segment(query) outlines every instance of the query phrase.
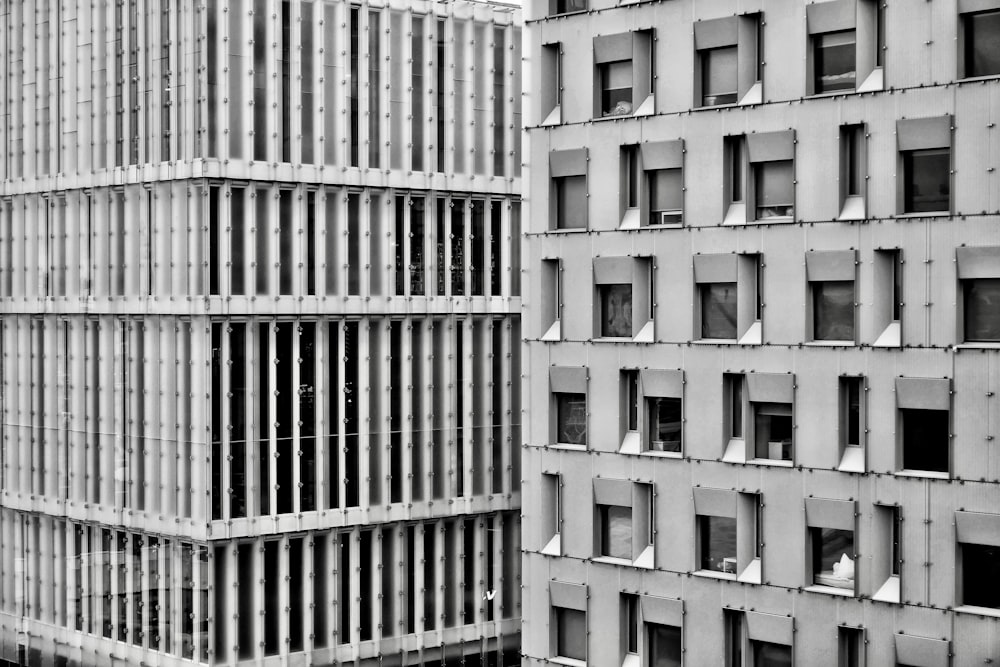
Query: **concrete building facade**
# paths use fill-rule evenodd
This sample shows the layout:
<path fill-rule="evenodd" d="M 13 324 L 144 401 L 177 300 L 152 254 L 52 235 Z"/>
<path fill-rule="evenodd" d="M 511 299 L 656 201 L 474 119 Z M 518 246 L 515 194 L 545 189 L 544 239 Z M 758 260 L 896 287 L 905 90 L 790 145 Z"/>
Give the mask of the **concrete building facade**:
<path fill-rule="evenodd" d="M 0 473 L 0 665 L 191 664 L 510 665 L 518 660 L 520 605 L 520 16 L 517 8 L 476 2 L 273 0 L 96 0 L 13 0 L 0 5 L 2 192 L 0 199 L 0 369 L 3 419 Z"/>
<path fill-rule="evenodd" d="M 1000 461 L 997 450 L 1000 392 L 1000 133 L 1000 4 L 994 0 L 824 0 L 812 3 L 795 0 L 549 0 L 526 9 L 526 72 L 525 401 L 529 406 L 524 455 L 524 665 L 721 665 L 968 666 L 1000 661 Z"/>

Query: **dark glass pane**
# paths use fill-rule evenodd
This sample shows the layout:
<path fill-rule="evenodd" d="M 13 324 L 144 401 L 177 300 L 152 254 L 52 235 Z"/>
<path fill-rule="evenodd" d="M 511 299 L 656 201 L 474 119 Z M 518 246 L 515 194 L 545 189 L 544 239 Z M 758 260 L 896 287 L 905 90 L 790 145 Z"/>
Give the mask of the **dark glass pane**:
<path fill-rule="evenodd" d="M 737 339 L 737 283 L 709 283 L 700 286 L 701 298 L 701 339 Z"/>
<path fill-rule="evenodd" d="M 598 505 L 598 510 L 601 533 L 601 555 L 632 560 L 632 508 L 614 505 Z"/>
<path fill-rule="evenodd" d="M 631 208 L 635 208 L 639 206 L 639 192 L 638 147 L 634 146 L 629 146 L 624 149 L 623 154 L 627 169 L 626 175 L 627 181 L 627 196 L 626 207 Z"/>
<path fill-rule="evenodd" d="M 756 178 L 756 219 L 764 219 L 774 217 L 787 217 L 792 215 L 794 199 L 794 185 L 793 162 L 789 160 L 777 161 L 754 164 L 754 171 Z"/>
<path fill-rule="evenodd" d="M 845 378 L 844 401 L 846 436 L 845 444 L 857 446 L 861 444 L 860 433 L 860 398 L 863 378 Z"/>
<path fill-rule="evenodd" d="M 962 544 L 962 604 L 995 608 L 1000 608 L 1000 546 L 969 544 Z"/>
<path fill-rule="evenodd" d="M 811 528 L 814 583 L 829 586 L 853 589 L 854 585 L 854 538 L 853 531 L 827 528 Z"/>
<path fill-rule="evenodd" d="M 557 430 L 556 441 L 565 444 L 587 445 L 587 430 L 586 399 L 585 394 L 557 393 Z"/>
<path fill-rule="evenodd" d="M 948 472 L 949 468 L 949 412 L 944 410 L 900 409 L 903 429 L 903 468 L 909 470 Z"/>
<path fill-rule="evenodd" d="M 601 65 L 600 72 L 602 89 L 601 110 L 603 116 L 631 114 L 633 110 L 632 97 L 632 62 L 628 60 L 608 63 Z"/>
<path fill-rule="evenodd" d="M 708 106 L 737 103 L 738 99 L 737 54 L 737 46 L 730 46 L 721 48 L 704 50 L 700 52 L 702 69 L 702 106 Z"/>
<path fill-rule="evenodd" d="M 633 431 L 638 430 L 638 410 L 639 406 L 638 385 L 638 371 L 630 371 L 626 373 L 627 393 L 628 430 Z"/>
<path fill-rule="evenodd" d="M 950 149 L 934 149 L 903 152 L 904 170 L 904 212 L 947 212 L 950 208 Z"/>
<path fill-rule="evenodd" d="M 599 291 L 601 311 L 601 325 L 600 336 L 605 337 L 632 337 L 632 286 L 628 284 L 599 285 Z"/>
<path fill-rule="evenodd" d="M 627 595 L 625 600 L 627 616 L 626 623 L 628 633 L 627 642 L 627 652 L 635 654 L 638 653 L 638 595 Z"/>
<path fill-rule="evenodd" d="M 783 403 L 754 403 L 755 451 L 755 457 L 776 460 L 792 460 L 792 428 L 791 405 Z"/>
<path fill-rule="evenodd" d="M 792 663 L 792 654 L 790 646 L 758 641 L 753 641 L 754 667 L 791 667 Z"/>
<path fill-rule="evenodd" d="M 682 419 L 682 406 L 680 398 L 667 398 L 659 397 L 648 399 L 648 409 L 650 418 L 649 449 L 655 451 L 681 452 Z"/>
<path fill-rule="evenodd" d="M 822 93 L 840 90 L 854 90 L 856 83 L 856 53 L 855 30 L 817 35 L 814 42 L 815 92 Z"/>
<path fill-rule="evenodd" d="M 655 624 L 646 624 L 649 641 L 649 667 L 681 667 L 682 640 L 681 629 L 677 627 Z"/>
<path fill-rule="evenodd" d="M 556 608 L 557 640 L 556 652 L 558 656 L 582 661 L 586 659 L 586 644 L 587 632 L 585 612 L 577 610 L 562 608 Z"/>
<path fill-rule="evenodd" d="M 993 75 L 1000 74 L 1000 12 L 994 11 L 965 16 L 965 56 L 966 76 L 972 77 Z"/>
<path fill-rule="evenodd" d="M 586 0 L 555 0 L 555 5 L 554 9 L 551 13 L 557 14 L 581 11 L 585 11 L 587 8 Z"/>
<path fill-rule="evenodd" d="M 700 569 L 718 571 L 735 574 L 737 562 L 737 551 L 736 542 L 737 530 L 736 519 L 731 517 L 699 516 L 700 528 Z"/>
<path fill-rule="evenodd" d="M 964 328 L 966 341 L 988 341 L 995 342 L 1000 341 L 1000 279 L 996 278 L 969 280 L 964 282 Z"/>
<path fill-rule="evenodd" d="M 813 294 L 813 314 L 814 340 L 831 340 L 854 341 L 854 281 L 828 281 L 811 283 Z"/>
<path fill-rule="evenodd" d="M 731 386 L 731 396 L 732 400 L 731 405 L 731 436 L 735 438 L 743 438 L 743 375 L 730 376 Z"/>
<path fill-rule="evenodd" d="M 587 223 L 587 185 L 585 176 L 569 176 L 556 179 L 557 217 L 557 228 L 562 229 L 585 228 Z"/>
<path fill-rule="evenodd" d="M 671 224 L 681 222 L 683 205 L 682 176 L 680 169 L 666 169 L 647 172 L 650 186 L 650 224 Z M 665 217 L 663 213 L 669 213 Z"/>

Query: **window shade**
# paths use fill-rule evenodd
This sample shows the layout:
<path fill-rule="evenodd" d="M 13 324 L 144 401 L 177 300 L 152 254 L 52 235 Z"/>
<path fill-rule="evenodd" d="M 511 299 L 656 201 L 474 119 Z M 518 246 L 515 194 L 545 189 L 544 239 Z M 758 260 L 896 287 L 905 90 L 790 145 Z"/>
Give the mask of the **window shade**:
<path fill-rule="evenodd" d="M 697 515 L 726 517 L 735 519 L 737 514 L 737 492 L 732 490 L 696 487 L 693 489 L 694 495 L 695 512 Z"/>
<path fill-rule="evenodd" d="M 631 60 L 633 55 L 632 48 L 632 33 L 620 33 L 618 34 L 597 36 L 593 38 L 594 60 L 595 64 L 599 64 L 616 61 Z"/>
<path fill-rule="evenodd" d="M 950 642 L 945 640 L 933 639 L 903 634 L 895 634 L 896 664 L 903 664 L 913 667 L 939 667 L 949 664 Z"/>
<path fill-rule="evenodd" d="M 794 376 L 790 374 L 748 373 L 745 377 L 750 401 L 755 402 L 785 403 L 792 404 L 794 395 Z"/>
<path fill-rule="evenodd" d="M 806 522 L 809 527 L 826 528 L 855 531 L 855 501 L 815 498 L 805 498 Z"/>
<path fill-rule="evenodd" d="M 907 409 L 950 410 L 950 380 L 933 378 L 915 378 L 897 377 L 895 383 L 897 407 Z"/>
<path fill-rule="evenodd" d="M 640 376 L 643 395 L 647 397 L 660 397 L 681 398 L 683 394 L 683 371 L 676 370 L 645 369 L 640 371 Z"/>
<path fill-rule="evenodd" d="M 633 272 L 635 264 L 635 259 L 631 257 L 601 257 L 593 259 L 594 276 L 595 284 L 618 284 L 631 283 L 633 279 Z"/>
<path fill-rule="evenodd" d="M 587 148 L 574 149 L 550 152 L 550 173 L 552 177 L 578 176 L 587 174 Z"/>
<path fill-rule="evenodd" d="M 711 254 L 707 255 L 694 255 L 695 283 L 734 283 L 738 282 L 737 274 L 738 270 L 738 256 L 734 254 Z"/>
<path fill-rule="evenodd" d="M 644 595 L 640 597 L 641 614 L 644 622 L 678 627 L 682 626 L 683 618 L 683 601 L 678 599 Z"/>
<path fill-rule="evenodd" d="M 757 206 L 791 206 L 794 202 L 794 184 L 793 165 L 791 160 L 764 162 L 757 166 Z"/>
<path fill-rule="evenodd" d="M 957 541 L 963 543 L 996 546 L 1000 546 L 1000 514 L 962 511 L 955 511 Z"/>
<path fill-rule="evenodd" d="M 648 172 L 651 192 L 650 207 L 651 211 L 662 211 L 679 210 L 683 208 L 683 191 L 681 169 L 660 169 L 655 171 Z"/>
<path fill-rule="evenodd" d="M 683 163 L 683 141 L 679 140 L 641 143 L 640 148 L 644 170 L 675 169 L 681 168 Z"/>
<path fill-rule="evenodd" d="M 582 584 L 576 584 L 551 580 L 549 585 L 550 601 L 551 605 L 554 606 L 582 611 L 586 611 L 587 607 L 587 586 Z"/>
<path fill-rule="evenodd" d="M 806 6 L 808 33 L 813 34 L 853 29 L 856 27 L 857 17 L 856 0 L 834 0 L 826 2 L 818 2 Z"/>
<path fill-rule="evenodd" d="M 632 507 L 632 482 L 628 480 L 624 480 L 603 478 L 595 478 L 593 482 L 595 503 L 603 505 L 613 505 L 625 507 Z"/>
<path fill-rule="evenodd" d="M 822 281 L 855 281 L 856 265 L 856 253 L 853 249 L 844 251 L 814 251 L 806 253 L 806 264 L 807 280 L 811 282 Z"/>
<path fill-rule="evenodd" d="M 896 126 L 898 150 L 905 151 L 939 148 L 947 148 L 951 146 L 951 137 L 952 117 L 948 115 L 939 117 L 897 120 Z"/>
<path fill-rule="evenodd" d="M 564 367 L 554 366 L 550 368 L 550 391 L 558 393 L 586 393 L 587 385 L 587 367 Z"/>
<path fill-rule="evenodd" d="M 958 11 L 960 14 L 1000 9 L 1000 0 L 958 0 Z"/>
<path fill-rule="evenodd" d="M 734 16 L 716 19 L 694 22 L 695 44 L 696 50 L 708 49 L 736 45 L 738 41 L 738 18 Z"/>
<path fill-rule="evenodd" d="M 745 134 L 750 162 L 764 162 L 786 160 L 792 160 L 794 156 L 794 130 L 788 130 L 774 132 Z"/>
<path fill-rule="evenodd" d="M 747 611 L 746 616 L 748 638 L 755 641 L 761 641 L 785 645 L 791 645 L 793 636 L 793 619 L 787 616 Z"/>
<path fill-rule="evenodd" d="M 956 255 L 958 267 L 958 279 L 995 278 L 1000 277 L 1000 247 L 992 246 L 990 247 L 960 247 L 956 249 Z"/>

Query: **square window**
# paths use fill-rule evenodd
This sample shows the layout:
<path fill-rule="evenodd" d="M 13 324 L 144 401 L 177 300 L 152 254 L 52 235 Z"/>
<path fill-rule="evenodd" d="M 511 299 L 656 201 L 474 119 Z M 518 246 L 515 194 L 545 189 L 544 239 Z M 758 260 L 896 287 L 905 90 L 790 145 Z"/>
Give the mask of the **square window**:
<path fill-rule="evenodd" d="M 944 212 L 950 211 L 950 149 L 945 148 L 902 151 L 903 167 L 903 213 Z"/>
<path fill-rule="evenodd" d="M 854 533 L 848 530 L 815 527 L 811 529 L 813 584 L 853 590 L 855 581 L 855 566 Z"/>
<path fill-rule="evenodd" d="M 1000 74 L 1000 11 L 990 11 L 963 15 L 965 76 L 970 77 L 991 76 Z"/>
<path fill-rule="evenodd" d="M 905 408 L 900 408 L 903 450 L 903 468 L 909 470 L 948 473 L 949 469 L 949 411 Z"/>
<path fill-rule="evenodd" d="M 813 35 L 814 78 L 814 89 L 816 93 L 825 93 L 846 90 L 854 90 L 856 86 L 856 39 L 855 30 L 848 30 Z"/>
<path fill-rule="evenodd" d="M 601 310 L 600 327 L 600 337 L 633 337 L 632 290 L 632 284 L 625 284 L 606 284 L 598 285 L 599 302 Z"/>
<path fill-rule="evenodd" d="M 698 54 L 701 60 L 702 86 L 702 95 L 701 106 L 712 106 L 728 104 L 735 104 L 738 100 L 738 47 L 735 45 L 702 50 Z"/>
<path fill-rule="evenodd" d="M 554 607 L 556 631 L 556 656 L 581 661 L 586 661 L 587 634 L 586 613 L 580 610 L 558 607 Z"/>
<path fill-rule="evenodd" d="M 703 515 L 698 517 L 699 539 L 699 569 L 737 575 L 737 523 L 735 518 Z"/>
<path fill-rule="evenodd" d="M 785 461 L 792 461 L 793 453 L 792 405 L 784 403 L 763 403 L 753 402 L 752 405 L 754 421 L 754 438 L 755 458 Z"/>
<path fill-rule="evenodd" d="M 557 413 L 557 442 L 561 444 L 582 445 L 587 446 L 587 417 L 586 398 L 585 394 L 571 393 L 556 393 Z"/>
<path fill-rule="evenodd" d="M 682 224 L 683 218 L 683 189 L 681 169 L 660 169 L 646 172 L 647 180 L 649 187 L 649 197 L 650 225 Z"/>
<path fill-rule="evenodd" d="M 1000 278 L 981 278 L 962 280 L 963 296 L 964 340 L 971 342 L 1000 342 Z"/>
<path fill-rule="evenodd" d="M 735 340 L 737 336 L 737 283 L 705 283 L 699 285 L 701 313 L 701 339 L 714 339 Z"/>
<path fill-rule="evenodd" d="M 682 645 L 682 635 L 680 627 L 650 623 L 646 623 L 649 656 L 648 663 L 649 667 L 681 667 Z"/>
<path fill-rule="evenodd" d="M 789 217 L 793 215 L 794 195 L 794 187 L 793 164 L 792 159 L 775 161 L 754 163 L 756 206 L 756 219 L 761 220 L 778 217 Z"/>
<path fill-rule="evenodd" d="M 961 602 L 965 605 L 994 608 L 1000 609 L 1000 546 L 976 544 L 960 543 L 962 581 Z"/>
<path fill-rule="evenodd" d="M 813 339 L 819 341 L 853 341 L 855 333 L 855 312 L 854 281 L 819 281 L 810 283 L 813 300 Z"/>
<path fill-rule="evenodd" d="M 755 640 L 750 641 L 753 658 L 753 667 L 791 667 L 792 663 L 792 653 L 791 646 Z"/>
<path fill-rule="evenodd" d="M 585 175 L 554 177 L 556 212 L 556 229 L 585 229 L 587 225 L 587 180 Z"/>
<path fill-rule="evenodd" d="M 633 69 L 631 60 L 603 63 L 599 67 L 601 94 L 601 116 L 628 115 L 633 113 L 632 95 L 633 91 Z"/>
<path fill-rule="evenodd" d="M 597 504 L 597 517 L 599 525 L 600 545 L 600 555 L 610 557 L 632 560 L 632 508 L 623 506 Z"/>
<path fill-rule="evenodd" d="M 681 452 L 682 426 L 682 403 L 680 398 L 654 397 L 647 399 L 647 410 L 649 418 L 649 450 L 663 452 Z"/>

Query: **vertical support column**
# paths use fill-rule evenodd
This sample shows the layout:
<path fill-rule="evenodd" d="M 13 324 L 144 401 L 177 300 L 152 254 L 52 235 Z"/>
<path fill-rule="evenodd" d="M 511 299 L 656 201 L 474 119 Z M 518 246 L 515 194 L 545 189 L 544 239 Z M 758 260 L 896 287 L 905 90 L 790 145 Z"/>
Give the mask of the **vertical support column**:
<path fill-rule="evenodd" d="M 208 400 L 206 391 L 210 386 L 208 378 L 209 362 L 205 353 L 209 345 L 209 323 L 206 318 L 200 317 L 192 320 L 192 340 L 188 347 L 191 360 L 190 390 L 192 395 L 190 419 L 191 429 L 191 463 L 190 474 L 191 506 L 190 516 L 200 523 L 207 521 L 210 515 L 208 511 L 208 472 L 210 464 L 209 452 L 204 444 L 211 440 L 207 411 Z"/>
<path fill-rule="evenodd" d="M 159 409 L 161 426 L 160 433 L 162 437 L 158 460 L 159 474 L 157 478 L 160 488 L 160 512 L 167 518 L 179 517 L 176 492 L 181 450 L 180 442 L 185 436 L 178 408 L 180 404 L 178 388 L 178 379 L 181 373 L 180 360 L 177 355 L 180 332 L 179 324 L 176 318 L 165 319 L 166 327 L 161 319 L 159 351 L 161 373 L 159 385 L 160 402 Z"/>

